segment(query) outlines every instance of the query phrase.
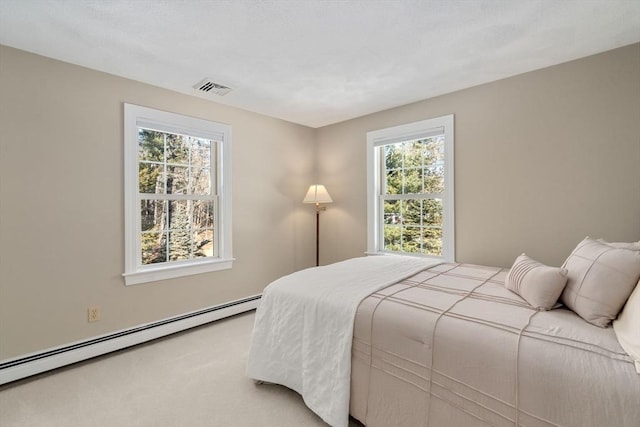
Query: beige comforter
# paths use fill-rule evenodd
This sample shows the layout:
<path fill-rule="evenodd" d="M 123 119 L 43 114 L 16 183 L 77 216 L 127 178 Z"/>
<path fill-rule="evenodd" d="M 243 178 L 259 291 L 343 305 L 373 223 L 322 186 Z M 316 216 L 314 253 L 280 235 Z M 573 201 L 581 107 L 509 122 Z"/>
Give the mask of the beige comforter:
<path fill-rule="evenodd" d="M 635 371 L 631 360 L 618 343 L 612 328 L 602 329 L 589 324 L 570 311 L 561 308 L 547 312 L 534 311 L 520 298 L 503 287 L 506 271 L 498 268 L 451 264 L 441 264 L 375 293 L 363 300 L 358 309 L 354 326 L 352 359 L 350 413 L 368 427 L 469 426 L 640 426 L 640 376 Z"/>

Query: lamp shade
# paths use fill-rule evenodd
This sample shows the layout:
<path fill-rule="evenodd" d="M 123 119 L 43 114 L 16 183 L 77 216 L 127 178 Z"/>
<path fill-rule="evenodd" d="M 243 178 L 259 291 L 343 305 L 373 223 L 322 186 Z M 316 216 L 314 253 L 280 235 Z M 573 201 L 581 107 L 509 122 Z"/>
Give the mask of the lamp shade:
<path fill-rule="evenodd" d="M 311 185 L 302 203 L 332 203 L 332 199 L 324 186 L 325 185 Z"/>

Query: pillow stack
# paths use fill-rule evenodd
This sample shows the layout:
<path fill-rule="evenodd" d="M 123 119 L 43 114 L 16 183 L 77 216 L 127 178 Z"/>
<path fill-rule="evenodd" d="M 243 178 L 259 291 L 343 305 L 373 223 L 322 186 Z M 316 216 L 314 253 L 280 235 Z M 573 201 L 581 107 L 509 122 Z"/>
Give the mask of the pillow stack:
<path fill-rule="evenodd" d="M 601 240 L 595 240 L 588 237 L 580 242 L 562 266 L 568 271 L 567 278 L 567 284 L 561 296 L 561 302 L 587 321 L 597 326 L 606 327 L 615 319 L 637 284 L 640 277 L 640 250 L 635 250 L 636 243 L 627 244 L 619 243 L 610 244 Z"/>
<path fill-rule="evenodd" d="M 578 244 L 561 268 L 546 266 L 522 254 L 515 261 L 505 280 L 505 286 L 522 297 L 533 307 L 539 310 L 550 310 L 558 300 L 586 321 L 600 327 L 607 327 L 613 320 L 613 328 L 620 345 L 634 361 L 636 370 L 640 375 L 640 242 L 627 243 L 619 242 L 612 243 L 587 237 Z"/>

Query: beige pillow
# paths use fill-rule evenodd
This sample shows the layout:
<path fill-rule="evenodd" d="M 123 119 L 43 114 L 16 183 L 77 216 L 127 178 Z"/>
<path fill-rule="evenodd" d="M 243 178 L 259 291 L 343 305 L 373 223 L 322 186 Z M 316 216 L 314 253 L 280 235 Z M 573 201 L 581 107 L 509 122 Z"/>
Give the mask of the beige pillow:
<path fill-rule="evenodd" d="M 619 342 L 623 348 L 635 362 L 636 371 L 640 374 L 640 281 L 635 288 L 617 319 L 613 323 L 613 327 Z"/>
<path fill-rule="evenodd" d="M 588 237 L 580 242 L 562 266 L 568 270 L 567 284 L 561 296 L 561 302 L 571 309 L 584 319 L 593 324 L 605 328 L 618 314 L 633 290 L 640 276 L 640 251 L 613 247 L 609 244 Z"/>
<path fill-rule="evenodd" d="M 510 290 L 516 293 L 526 300 L 530 305 L 539 310 L 549 310 L 555 305 L 565 286 L 567 279 L 567 270 L 563 268 L 550 267 L 533 260 L 523 253 L 516 259 L 505 280 L 505 287 Z"/>

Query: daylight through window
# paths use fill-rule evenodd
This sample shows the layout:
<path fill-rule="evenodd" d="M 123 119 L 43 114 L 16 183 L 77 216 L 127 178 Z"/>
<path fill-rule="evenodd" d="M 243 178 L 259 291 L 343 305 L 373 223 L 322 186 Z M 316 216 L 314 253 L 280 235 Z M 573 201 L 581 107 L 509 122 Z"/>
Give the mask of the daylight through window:
<path fill-rule="evenodd" d="M 442 193 L 444 189 L 444 134 L 424 139 L 384 145 L 379 148 L 384 159 L 383 190 L 381 198 L 383 205 L 384 221 L 382 249 L 388 251 L 414 253 L 428 255 L 442 256 Z"/>
<path fill-rule="evenodd" d="M 428 256 L 453 260 L 453 171 L 453 116 L 438 118 L 368 133 L 369 225 L 368 252 L 386 252 Z"/>
<path fill-rule="evenodd" d="M 142 265 L 203 257 L 215 257 L 218 249 L 213 237 L 215 230 L 214 226 L 216 197 L 211 177 L 215 176 L 211 161 L 216 148 L 216 141 L 142 128 L 138 128 L 139 160 L 139 192 L 141 203 L 141 261 Z"/>
<path fill-rule="evenodd" d="M 126 104 L 125 109 L 126 189 L 127 195 L 126 211 L 127 225 L 127 271 L 124 276 L 129 284 L 216 270 L 230 267 L 230 218 L 229 175 L 230 127 L 221 124 Z"/>

